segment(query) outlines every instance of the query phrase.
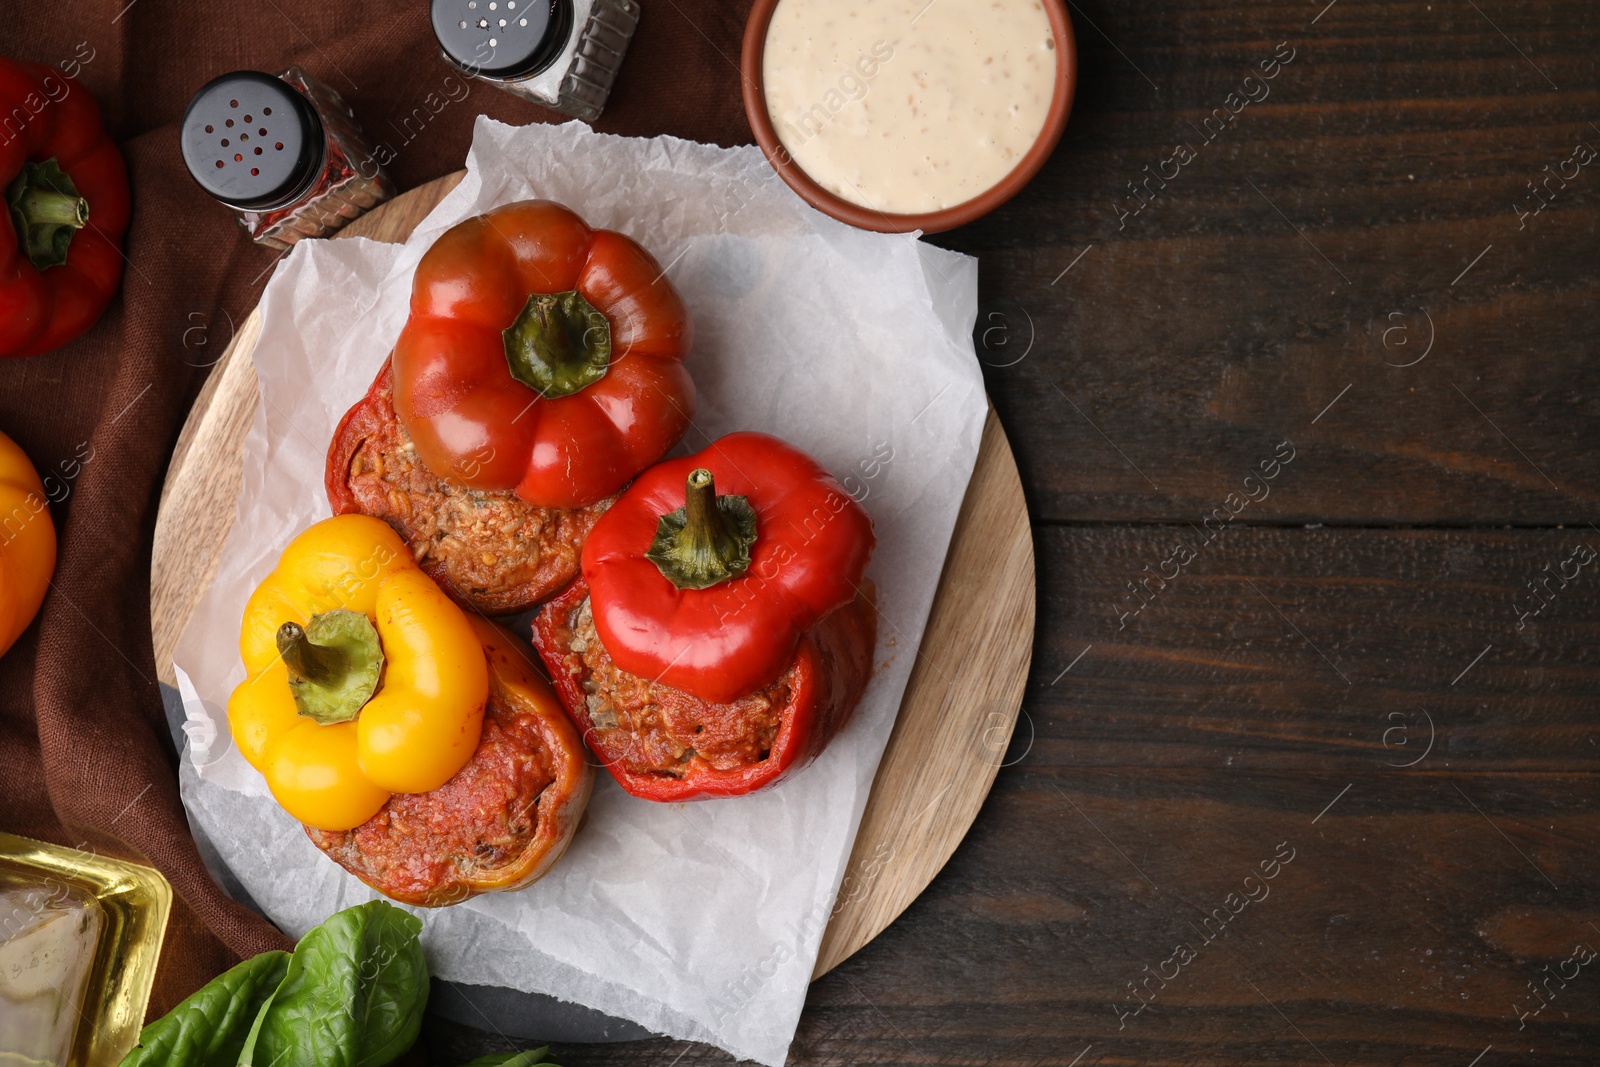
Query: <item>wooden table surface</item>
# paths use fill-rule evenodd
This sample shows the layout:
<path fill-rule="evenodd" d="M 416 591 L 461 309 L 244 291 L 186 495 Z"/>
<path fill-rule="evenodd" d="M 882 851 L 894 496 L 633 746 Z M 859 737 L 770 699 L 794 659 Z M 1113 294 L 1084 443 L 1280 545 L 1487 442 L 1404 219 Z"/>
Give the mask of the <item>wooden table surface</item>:
<path fill-rule="evenodd" d="M 1594 1064 L 1600 1053 L 1600 885 L 1597 695 L 1600 688 L 1599 363 L 1595 356 L 1600 184 L 1599 18 L 1587 0 L 1192 4 L 1092 1 L 1072 6 L 1081 56 L 1078 104 L 1061 146 L 1036 182 L 992 217 L 936 240 L 982 258 L 979 357 L 1022 468 L 1039 558 L 1039 630 L 1025 712 L 988 803 L 951 863 L 907 913 L 866 949 L 813 986 L 791 1055 L 797 1064 L 1405 1064 L 1409 1065 Z M 567 1067 L 729 1063 L 716 1050 L 666 1040 L 556 1049 Z M 436 1031 L 436 1051 L 462 1036 Z"/>

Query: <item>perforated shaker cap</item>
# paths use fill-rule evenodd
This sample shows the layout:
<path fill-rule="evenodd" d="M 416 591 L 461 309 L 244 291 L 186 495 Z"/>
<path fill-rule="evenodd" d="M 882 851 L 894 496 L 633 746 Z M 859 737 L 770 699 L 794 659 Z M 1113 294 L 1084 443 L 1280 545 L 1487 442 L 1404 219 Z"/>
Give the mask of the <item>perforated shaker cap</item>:
<path fill-rule="evenodd" d="M 431 16 L 435 34 L 446 57 L 468 72 L 511 81 L 530 76 L 549 66 L 561 54 L 572 31 L 573 15 L 571 0 L 431 0 Z"/>
<path fill-rule="evenodd" d="M 219 201 L 244 210 L 262 210 L 290 202 L 304 191 L 323 165 L 326 135 L 312 103 L 293 87 L 271 75 L 253 71 L 238 71 L 215 78 L 198 91 L 186 109 L 180 135 L 185 165 L 200 186 Z"/>

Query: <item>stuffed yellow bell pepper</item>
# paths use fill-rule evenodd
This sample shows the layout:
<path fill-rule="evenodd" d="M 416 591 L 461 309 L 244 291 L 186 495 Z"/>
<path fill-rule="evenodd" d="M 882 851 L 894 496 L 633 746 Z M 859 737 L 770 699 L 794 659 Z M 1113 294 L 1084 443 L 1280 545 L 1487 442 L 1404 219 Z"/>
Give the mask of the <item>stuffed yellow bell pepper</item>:
<path fill-rule="evenodd" d="M 232 734 L 244 757 L 264 775 L 275 798 L 295 819 L 323 831 L 344 831 L 360 825 L 376 814 L 392 793 L 424 793 L 444 785 L 472 756 L 479 741 L 489 679 L 483 647 L 462 611 L 417 566 L 402 540 L 382 520 L 354 513 L 325 520 L 298 534 L 248 601 L 241 626 L 240 649 L 248 677 L 230 696 L 228 712 Z"/>

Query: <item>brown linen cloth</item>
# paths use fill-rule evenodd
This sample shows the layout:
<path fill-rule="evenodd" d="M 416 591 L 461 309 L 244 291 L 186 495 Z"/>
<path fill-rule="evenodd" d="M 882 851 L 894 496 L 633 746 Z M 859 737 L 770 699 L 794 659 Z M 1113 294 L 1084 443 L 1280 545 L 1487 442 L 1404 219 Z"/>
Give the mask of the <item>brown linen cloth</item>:
<path fill-rule="evenodd" d="M 206 80 L 236 69 L 276 71 L 295 63 L 343 93 L 372 140 L 396 151 L 388 172 L 402 191 L 461 167 L 478 113 L 517 125 L 560 118 L 486 84 L 463 79 L 439 59 L 425 0 L 281 0 L 205 3 L 194 0 L 66 0 L 62 3 L 8 3 L 0 11 L 0 47 L 12 56 L 53 65 L 78 58 L 82 85 L 96 98 L 129 166 L 134 205 L 121 292 L 93 330 L 59 352 L 0 362 L 0 428 L 23 447 L 43 475 L 69 482 L 71 494 L 51 508 L 61 542 L 56 574 L 38 619 L 0 662 L 0 830 L 152 863 L 171 880 L 177 896 L 149 1016 L 156 1017 L 241 956 L 288 944 L 281 932 L 223 894 L 202 866 L 178 795 L 174 752 L 157 687 L 149 627 L 149 563 L 157 505 L 171 450 L 208 369 L 259 296 L 276 255 L 249 242 L 224 208 L 197 189 L 182 166 L 176 131 L 188 99 Z M 726 145 L 751 141 L 740 98 L 739 47 L 750 0 L 642 0 L 642 22 L 598 130 L 631 135 L 667 134 Z"/>

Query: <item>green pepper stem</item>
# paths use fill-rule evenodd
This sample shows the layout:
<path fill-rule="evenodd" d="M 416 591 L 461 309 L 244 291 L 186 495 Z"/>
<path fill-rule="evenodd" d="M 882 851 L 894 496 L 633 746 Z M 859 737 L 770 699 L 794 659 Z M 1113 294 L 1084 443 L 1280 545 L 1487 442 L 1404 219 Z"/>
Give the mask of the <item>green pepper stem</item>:
<path fill-rule="evenodd" d="M 291 674 L 318 684 L 326 684 L 342 677 L 349 667 L 348 658 L 338 650 L 311 644 L 303 627 L 292 621 L 284 623 L 276 633 L 276 643 Z"/>
<path fill-rule="evenodd" d="M 5 197 L 21 251 L 38 271 L 65 263 L 69 247 L 76 232 L 88 223 L 89 206 L 69 177 L 61 170 L 56 159 L 52 158 L 41 163 L 27 162 L 6 189 Z"/>
<path fill-rule="evenodd" d="M 79 229 L 88 222 L 88 205 L 86 200 L 80 196 L 76 197 L 46 189 L 31 188 L 22 195 L 14 206 L 14 210 L 20 215 L 25 225 L 57 225 Z"/>
<path fill-rule="evenodd" d="M 503 332 L 503 345 L 512 377 L 550 399 L 568 396 L 605 377 L 612 356 L 611 322 L 576 290 L 551 294 L 531 293 L 518 317 Z"/>
<path fill-rule="evenodd" d="M 686 550 L 698 557 L 713 556 L 720 559 L 729 553 L 728 543 L 735 535 L 731 522 L 716 506 L 714 475 L 706 468 L 697 468 L 687 477 L 685 495 L 686 524 L 683 533 Z"/>
<path fill-rule="evenodd" d="M 655 539 L 646 555 L 655 563 L 659 571 L 679 589 L 705 589 L 743 574 L 750 566 L 750 551 L 756 537 L 756 514 L 744 496 L 717 496 L 712 471 L 698 467 L 687 476 L 684 507 L 660 518 Z"/>
<path fill-rule="evenodd" d="M 375 627 L 363 613 L 340 609 L 313 616 L 307 628 L 288 620 L 276 632 L 276 644 L 288 670 L 290 687 L 298 713 L 325 725 L 353 720 L 377 689 L 384 663 L 382 646 Z"/>

